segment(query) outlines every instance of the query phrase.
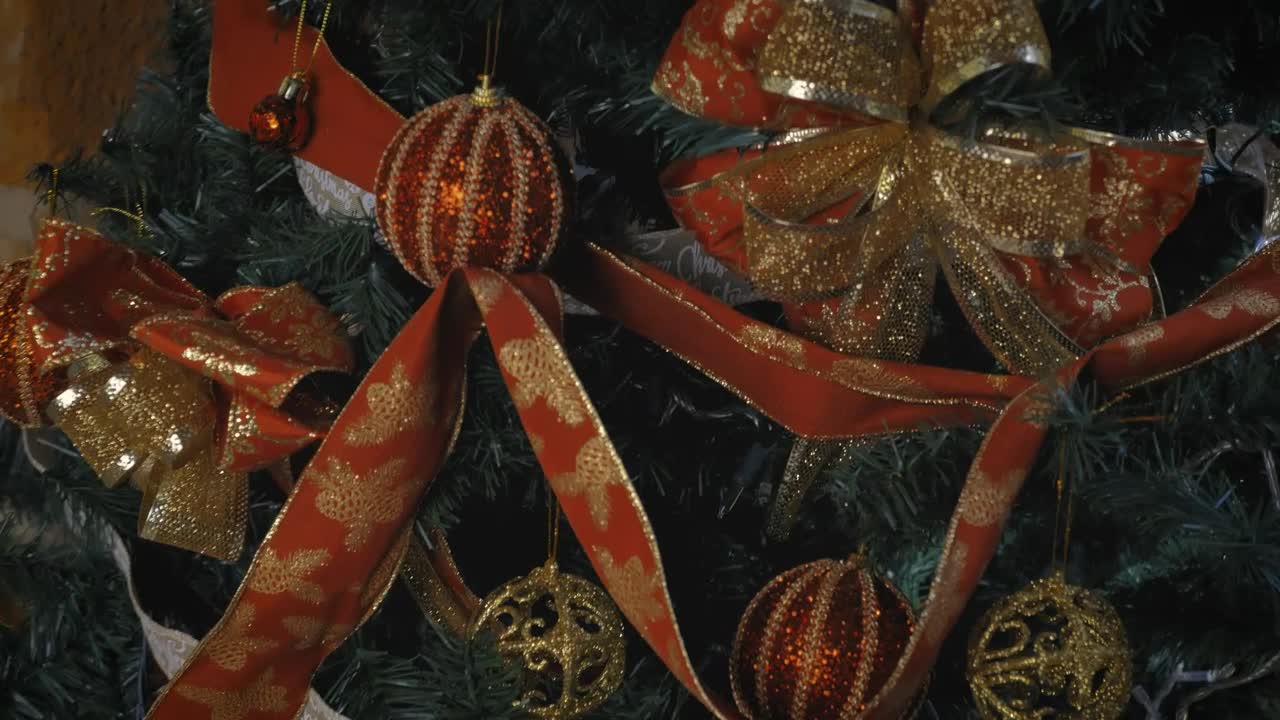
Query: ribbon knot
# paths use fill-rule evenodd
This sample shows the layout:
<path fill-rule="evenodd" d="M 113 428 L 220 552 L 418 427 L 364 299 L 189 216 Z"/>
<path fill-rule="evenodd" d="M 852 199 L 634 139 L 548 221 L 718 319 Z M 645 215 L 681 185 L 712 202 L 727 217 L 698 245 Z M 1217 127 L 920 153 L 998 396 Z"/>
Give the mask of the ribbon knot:
<path fill-rule="evenodd" d="M 899 361 L 915 360 L 925 339 L 935 278 L 941 270 L 977 333 L 1000 360 L 1019 373 L 1043 374 L 1078 356 L 1084 347 L 1148 319 L 1154 307 L 1145 265 L 1160 238 L 1178 222 L 1193 196 L 1202 147 L 1197 143 L 1151 145 L 1084 131 L 1046 137 L 1022 127 L 992 127 L 971 140 L 933 125 L 932 112 L 967 82 L 998 69 L 1019 65 L 1047 74 L 1050 54 L 1046 35 L 1030 0 L 936 0 L 923 14 L 909 1 L 896 12 L 864 0 L 701 0 L 688 14 L 655 79 L 654 90 L 682 109 L 731 124 L 785 131 L 760 148 L 677 163 L 664 176 L 674 213 L 712 252 L 748 277 L 765 296 L 794 305 L 789 314 L 811 335 L 844 352 Z M 1137 215 L 1120 233 L 1114 220 L 1117 215 Z"/>
<path fill-rule="evenodd" d="M 119 246 L 88 230 L 58 221 L 47 221 L 37 239 L 24 292 L 8 296 L 9 311 L 22 316 L 32 339 L 30 363 L 37 376 L 66 387 L 53 396 L 46 413 L 70 438 L 106 484 L 114 486 L 129 479 L 143 491 L 139 536 L 233 561 L 242 551 L 247 510 L 247 472 L 271 466 L 325 434 L 325 417 L 292 391 L 305 377 L 316 371 L 350 371 L 353 356 L 335 318 L 299 285 L 237 288 L 212 301 L 159 261 Z"/>

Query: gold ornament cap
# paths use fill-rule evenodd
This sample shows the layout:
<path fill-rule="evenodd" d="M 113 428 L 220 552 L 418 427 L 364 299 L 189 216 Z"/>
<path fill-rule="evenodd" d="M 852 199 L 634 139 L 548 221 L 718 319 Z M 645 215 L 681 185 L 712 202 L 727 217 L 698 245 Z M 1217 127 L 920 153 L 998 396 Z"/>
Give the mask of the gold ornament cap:
<path fill-rule="evenodd" d="M 492 85 L 492 77 L 486 73 L 479 76 L 480 84 L 473 90 L 472 97 L 472 101 L 476 106 L 485 108 L 494 107 L 500 104 L 506 99 L 506 95 L 502 88 Z"/>

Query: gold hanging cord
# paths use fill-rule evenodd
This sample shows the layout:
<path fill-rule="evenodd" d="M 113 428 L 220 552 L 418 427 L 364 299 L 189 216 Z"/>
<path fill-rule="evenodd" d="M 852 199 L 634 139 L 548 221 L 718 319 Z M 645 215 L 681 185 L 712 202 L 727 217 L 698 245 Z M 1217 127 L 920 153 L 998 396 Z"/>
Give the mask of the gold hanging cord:
<path fill-rule="evenodd" d="M 293 47 L 291 65 L 293 77 L 304 76 L 309 73 L 313 64 L 323 38 L 332 7 L 332 0 L 329 0 L 326 4 L 317 36 L 307 66 L 306 70 L 298 70 L 298 54 L 300 47 L 303 23 L 304 23 L 308 0 L 302 0 L 295 32 L 295 41 Z"/>
<path fill-rule="evenodd" d="M 60 171 L 58 167 L 53 167 L 51 175 L 50 184 L 47 193 L 47 204 L 49 208 L 49 216 L 53 218 L 56 214 L 57 191 Z"/>
<path fill-rule="evenodd" d="M 1074 516 L 1075 495 L 1070 486 L 1066 464 L 1066 454 L 1069 435 L 1059 441 L 1058 470 L 1056 482 L 1056 494 L 1055 525 L 1053 539 L 1052 561 L 1057 568 L 1065 572 L 1068 562 L 1072 527 Z M 1116 421 L 1123 424 L 1148 423 L 1160 423 L 1168 418 L 1164 415 L 1156 415 L 1137 415 L 1120 418 Z M 1121 393 L 1092 411 L 1095 416 L 1129 398 L 1128 393 Z M 1060 541 L 1062 551 L 1060 559 L 1058 551 Z"/>
<path fill-rule="evenodd" d="M 493 78 L 496 74 L 505 1 L 498 4 L 498 10 L 495 18 L 488 21 L 486 25 L 485 47 L 482 70 L 480 77 L 482 88 L 488 89 Z"/>
<path fill-rule="evenodd" d="M 1054 565 L 1065 572 L 1068 563 L 1072 525 L 1074 510 L 1074 493 L 1069 489 L 1066 467 L 1066 442 L 1062 441 L 1059 445 L 1056 491 L 1057 497 L 1055 513 L 1055 525 L 1053 539 L 1053 550 L 1052 557 Z M 1061 558 L 1058 552 L 1060 538 L 1062 547 Z M 1064 512 L 1064 494 L 1066 499 Z"/>
<path fill-rule="evenodd" d="M 561 511 L 559 503 L 549 485 L 545 488 L 547 493 L 548 515 L 547 550 L 549 564 L 555 564 L 558 554 L 560 535 L 560 527 Z"/>
<path fill-rule="evenodd" d="M 108 212 L 120 215 L 134 221 L 137 239 L 141 240 L 150 233 L 145 223 L 146 184 L 140 186 L 140 198 L 134 207 L 136 211 L 132 213 L 124 209 L 115 207 L 103 207 L 93 211 L 90 215 L 95 217 Z M 129 200 L 126 193 L 126 205 Z"/>

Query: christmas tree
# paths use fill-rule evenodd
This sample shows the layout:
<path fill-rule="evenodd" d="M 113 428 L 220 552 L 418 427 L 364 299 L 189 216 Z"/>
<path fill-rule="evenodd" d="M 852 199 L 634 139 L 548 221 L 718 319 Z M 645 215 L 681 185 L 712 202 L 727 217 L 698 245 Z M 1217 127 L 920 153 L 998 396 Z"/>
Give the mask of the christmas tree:
<path fill-rule="evenodd" d="M 1062 717 L 1197 717 L 1280 717 L 1280 483 L 1280 359 L 1267 325 L 1260 342 L 1235 345 L 1178 373 L 1119 393 L 1086 374 L 1056 388 L 1043 418 L 1047 433 L 979 584 L 945 638 L 920 703 L 919 718 L 1005 717 L 978 713 L 971 647 L 993 606 L 1060 567 L 1071 585 L 1089 589 L 1116 609 L 1133 663 L 1120 714 L 1069 714 Z M 804 563 L 851 556 L 896 588 L 916 616 L 925 607 L 962 488 L 996 413 L 809 448 L 824 458 L 807 487 L 794 485 L 795 433 L 700 367 L 601 311 L 569 312 L 562 346 L 619 454 L 651 525 L 692 667 L 718 696 L 733 695 L 734 639 L 749 604 L 771 579 Z M 565 239 L 659 262 L 646 250 L 688 218 L 664 198 L 665 171 L 684 159 L 736 148 L 785 146 L 782 127 L 701 118 L 661 89 L 664 56 L 693 18 L 688 0 L 564 0 L 560 2 L 218 0 L 259 10 L 276 27 L 286 55 L 301 11 L 304 26 L 323 28 L 324 52 L 405 118 L 474 88 L 483 70 L 547 125 L 573 166 Z M 132 103 L 96 147 L 79 156 L 50 158 L 31 173 L 42 200 L 74 195 L 102 208 L 97 229 L 111 241 L 162 261 L 208 299 L 242 286 L 301 285 L 336 318 L 354 350 L 351 373 L 316 376 L 303 387 L 337 409 L 433 294 L 368 207 L 324 208 L 326 175 L 232 126 L 209 105 L 216 2 L 172 0 L 164 51 L 140 77 Z M 1034 5 L 1053 55 L 1050 72 L 1014 63 L 969 80 L 902 126 L 972 142 L 1009 126 L 1043 138 L 1081 127 L 1153 142 L 1204 140 L 1194 204 L 1166 235 L 1149 263 L 1167 314 L 1185 309 L 1272 239 L 1276 161 L 1264 154 L 1280 132 L 1280 13 L 1261 0 L 1225 0 L 1213 7 L 1156 0 L 1042 0 Z M 291 478 L 256 470 L 248 479 L 246 548 L 224 561 L 139 537 L 139 517 L 156 499 L 125 484 L 109 488 L 67 434 L 5 422 L 0 438 L 7 473 L 0 488 L 0 716 L 18 718 L 142 718 L 171 674 L 144 635 L 137 609 L 166 627 L 200 639 L 221 619 L 289 496 Z M 410 553 L 436 550 L 444 533 L 466 583 L 481 596 L 546 561 L 546 536 L 558 535 L 560 569 L 602 585 L 595 554 L 564 524 L 548 531 L 549 486 L 512 395 L 509 364 L 485 342 L 476 342 L 465 359 L 465 411 L 447 459 L 415 512 Z M 520 718 L 530 716 L 528 674 L 483 631 L 470 638 L 423 612 L 421 585 L 395 581 L 372 616 L 324 658 L 310 685 L 330 708 L 348 718 Z M 917 303 L 925 331 L 910 358 L 873 352 L 877 359 L 1037 380 L 972 325 L 973 309 L 944 274 Z M 585 718 L 712 717 L 629 623 L 621 687 Z M 793 330 L 852 356 L 860 353 L 804 325 L 802 302 L 762 293 L 689 245 L 706 269 L 683 278 L 718 295 L 758 323 Z M 559 260 L 550 272 L 569 292 L 592 286 L 590 263 Z M 774 16 L 787 2 L 699 2 L 748 19 Z M 1220 312 L 1280 316 L 1280 301 L 1255 295 L 1255 309 L 1219 302 Z M 316 85 L 314 144 L 336 125 L 319 101 L 332 86 Z M 1081 351 L 1160 317 L 1158 310 L 1082 344 Z M 864 4 L 890 13 L 959 2 Z M 288 461 L 299 472 L 318 451 L 312 444 Z M 986 195 L 1017 198 L 1022 189 L 992 183 Z M 134 593 L 117 563 L 131 557 Z M 1088 317 L 1113 312 L 1102 302 L 1087 306 Z M 294 57 L 312 53 L 309 33 Z"/>

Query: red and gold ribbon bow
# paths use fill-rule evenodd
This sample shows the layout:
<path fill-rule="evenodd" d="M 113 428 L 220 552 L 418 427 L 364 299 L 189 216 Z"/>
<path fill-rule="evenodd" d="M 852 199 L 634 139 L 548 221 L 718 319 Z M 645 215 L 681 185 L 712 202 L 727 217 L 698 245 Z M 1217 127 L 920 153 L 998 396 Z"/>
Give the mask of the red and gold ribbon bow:
<path fill-rule="evenodd" d="M 688 113 L 735 125 L 788 131 L 761 149 L 723 152 L 675 164 L 663 177 L 672 209 L 710 251 L 769 296 L 788 303 L 799 328 L 833 348 L 859 355 L 906 361 L 915 360 L 925 337 L 935 278 L 940 268 L 977 333 L 1006 366 L 1025 375 L 1049 373 L 1097 342 L 1149 320 L 1153 310 L 1148 263 L 1160 241 L 1180 220 L 1194 197 L 1203 149 L 1200 143 L 1149 143 L 1084 131 L 1044 140 L 1017 129 L 990 130 L 974 143 L 929 124 L 930 113 L 962 84 L 992 70 L 1020 63 L 1047 72 L 1050 48 L 1031 0 L 934 0 L 918 24 L 913 2 L 899 3 L 900 13 L 865 0 L 699 0 L 687 14 L 655 77 L 654 90 Z"/>
<path fill-rule="evenodd" d="M 446 458 L 461 415 L 464 362 L 483 325 L 543 470 L 584 550 L 620 609 L 676 677 L 717 717 L 738 720 L 739 713 L 703 685 L 681 636 L 654 531 L 617 453 L 560 344 L 559 288 L 542 274 L 507 276 L 485 269 L 451 271 L 378 360 L 335 422 L 262 545 L 227 612 L 151 708 L 153 720 L 288 720 L 301 708 L 314 669 L 376 608 L 404 557 L 415 508 Z M 866 703 L 860 718 L 896 719 L 916 694 L 943 641 L 993 554 L 1008 512 L 1046 431 L 1026 412 L 1049 396 L 1049 382 L 1069 381 L 1087 367 L 1102 386 L 1115 390 L 1160 378 L 1268 332 L 1280 322 L 1280 251 L 1273 246 L 1253 258 L 1188 310 L 1102 344 L 1042 384 L 1020 375 L 1000 376 L 853 357 L 761 324 L 654 268 L 589 246 L 576 258 L 566 258 L 558 278 L 573 295 L 684 358 L 797 434 L 814 438 L 845 438 L 914 429 L 921 423 L 956 425 L 997 418 L 968 476 L 921 621 L 886 688 Z M 339 65 L 322 45 L 316 64 L 317 102 L 332 103 L 336 113 L 301 154 L 309 160 L 370 189 L 376 160 L 358 155 L 360 147 L 381 151 L 401 121 Z M 288 61 L 288 46 L 277 37 L 275 21 L 253 0 L 220 0 L 215 9 L 211 103 L 223 121 L 238 128 L 264 89 L 251 80 Z M 412 569 L 435 577 L 439 599 L 463 613 L 473 601 L 441 556 Z"/>
<path fill-rule="evenodd" d="M 65 222 L 47 220 L 36 241 L 33 257 L 5 268 L 15 287 L 4 295 L 6 366 L 23 369 L 3 386 L 16 402 L 5 402 L 10 417 L 27 424 L 41 424 L 44 412 L 67 434 L 104 482 L 112 485 L 131 478 L 145 493 L 138 529 L 141 536 L 231 561 L 238 557 L 243 546 L 247 506 L 247 472 L 269 466 L 324 435 L 323 425 L 300 419 L 310 408 L 287 411 L 295 385 L 314 371 L 350 371 L 353 356 L 335 318 L 298 285 L 236 288 L 213 302 L 160 261 L 132 251 L 88 230 Z"/>

